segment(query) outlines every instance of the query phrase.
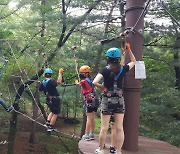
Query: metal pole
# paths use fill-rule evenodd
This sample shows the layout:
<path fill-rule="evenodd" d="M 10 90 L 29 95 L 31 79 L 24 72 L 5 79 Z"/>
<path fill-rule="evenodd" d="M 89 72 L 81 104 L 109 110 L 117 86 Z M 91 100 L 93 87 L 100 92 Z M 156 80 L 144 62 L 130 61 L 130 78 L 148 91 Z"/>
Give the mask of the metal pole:
<path fill-rule="evenodd" d="M 138 151 L 138 145 L 139 125 L 139 119 L 140 99 L 140 80 L 135 80 L 135 76 L 134 67 L 131 71 L 126 74 L 124 81 L 124 94 L 126 110 L 124 120 L 124 125 L 125 139 L 123 147 L 124 150 L 131 151 Z M 144 26 L 144 15 L 140 18 L 138 24 L 137 21 L 141 14 L 143 10 L 144 6 L 144 0 L 127 0 L 126 7 L 127 8 L 126 13 L 126 28 L 130 28 L 133 27 L 135 31 L 135 33 L 129 33 L 128 38 L 130 45 L 131 43 L 131 48 L 135 56 L 137 61 L 141 60 L 142 58 L 143 37 L 142 37 L 141 33 L 143 32 Z M 125 59 L 125 63 L 129 63 L 130 59 L 129 55 L 127 54 Z M 137 25 L 134 27 L 135 23 Z"/>

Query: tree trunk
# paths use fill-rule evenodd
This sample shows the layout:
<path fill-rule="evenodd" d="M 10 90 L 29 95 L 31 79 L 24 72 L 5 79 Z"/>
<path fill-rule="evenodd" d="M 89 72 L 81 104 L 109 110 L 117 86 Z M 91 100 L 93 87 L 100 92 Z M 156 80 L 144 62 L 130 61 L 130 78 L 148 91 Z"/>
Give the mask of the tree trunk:
<path fill-rule="evenodd" d="M 38 111 L 38 106 L 37 108 L 38 103 L 37 104 L 35 103 L 40 101 L 39 100 L 39 92 L 38 91 L 39 87 L 37 82 L 37 86 L 35 96 L 35 100 L 33 102 L 33 119 L 37 119 Z M 36 135 L 35 137 L 36 129 L 36 123 L 32 121 L 32 129 L 30 135 L 29 142 L 33 144 L 37 143 L 36 142 Z"/>
<path fill-rule="evenodd" d="M 86 126 L 87 117 L 86 116 L 86 112 L 84 110 L 83 116 L 83 120 L 81 130 L 81 137 L 85 134 Z"/>
<path fill-rule="evenodd" d="M 14 144 L 16 135 L 17 127 L 17 113 L 13 111 L 12 116 L 12 120 L 10 122 L 10 129 L 8 139 L 9 144 L 8 145 L 8 149 L 7 154 L 14 154 Z M 19 107 L 18 104 L 15 104 L 14 107 L 16 110 L 20 108 Z"/>
<path fill-rule="evenodd" d="M 127 73 L 126 74 L 124 80 L 124 95 L 126 110 L 124 120 L 124 127 L 125 139 L 124 143 L 123 148 L 124 149 L 128 151 L 137 151 L 138 149 L 138 145 L 139 125 L 139 120 L 140 100 L 140 80 L 135 79 L 135 75 L 134 68 Z M 143 37 L 138 33 L 141 29 L 142 32 L 144 28 L 144 15 L 139 18 L 142 12 L 145 0 L 128 0 L 126 4 L 126 28 L 132 27 L 136 30 L 136 34 L 129 33 L 128 39 L 131 45 L 132 52 L 133 52 L 135 56 L 137 61 L 141 60 L 142 58 Z M 131 61 L 130 60 L 129 54 L 125 54 L 125 62 L 126 64 Z M 137 24 L 138 18 L 139 22 Z"/>
<path fill-rule="evenodd" d="M 180 90 L 180 67 L 178 66 L 174 66 L 176 79 L 175 84 L 175 88 L 179 90 Z M 177 51 L 175 51 L 174 56 L 174 60 L 177 61 L 179 60 L 179 52 Z"/>

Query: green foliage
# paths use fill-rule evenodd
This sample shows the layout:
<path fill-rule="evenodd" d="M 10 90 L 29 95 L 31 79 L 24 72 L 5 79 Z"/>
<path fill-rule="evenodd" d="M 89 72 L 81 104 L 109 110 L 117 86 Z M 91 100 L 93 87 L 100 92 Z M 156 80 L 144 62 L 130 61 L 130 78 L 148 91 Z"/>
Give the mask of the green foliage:
<path fill-rule="evenodd" d="M 38 136 L 39 143 L 43 145 L 46 149 L 44 150 L 48 153 L 55 153 L 57 154 L 68 153 L 67 149 L 63 146 L 62 142 L 63 140 L 63 143 L 67 146 L 70 151 L 71 154 L 77 154 L 78 152 L 78 148 L 77 150 L 78 144 L 79 143 L 75 140 L 70 139 L 58 136 L 61 138 L 59 139 L 57 135 L 52 135 L 39 133 Z"/>
<path fill-rule="evenodd" d="M 180 146 L 180 142 L 179 137 L 180 131 L 179 129 L 180 125 L 179 120 L 180 116 L 180 107 L 179 103 L 180 93 L 174 86 L 175 85 L 174 80 L 175 77 L 174 72 L 173 66 L 169 65 L 165 62 L 160 60 L 153 59 L 145 56 L 144 60 L 146 65 L 147 80 L 143 80 L 142 89 L 142 94 L 141 103 L 140 110 L 141 108 L 140 117 L 140 124 L 141 122 L 140 134 L 146 136 L 166 141 L 177 146 Z M 169 55 L 164 54 L 164 57 L 169 56 Z M 162 54 L 162 52 L 158 53 Z"/>

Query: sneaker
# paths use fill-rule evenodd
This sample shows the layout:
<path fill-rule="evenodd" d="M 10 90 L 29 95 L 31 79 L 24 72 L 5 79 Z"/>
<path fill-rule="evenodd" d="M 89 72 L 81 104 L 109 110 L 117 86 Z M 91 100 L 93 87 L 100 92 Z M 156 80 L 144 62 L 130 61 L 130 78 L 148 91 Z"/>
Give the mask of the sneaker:
<path fill-rule="evenodd" d="M 110 146 L 110 153 L 116 153 L 116 151 L 115 147 Z"/>
<path fill-rule="evenodd" d="M 82 139 L 86 141 L 89 141 L 90 139 L 89 135 L 86 134 L 82 136 Z"/>
<path fill-rule="evenodd" d="M 55 131 L 57 130 L 52 126 L 48 126 L 47 129 L 48 132 Z"/>
<path fill-rule="evenodd" d="M 43 125 L 48 128 L 50 125 L 50 124 L 51 123 L 47 122 Z"/>
<path fill-rule="evenodd" d="M 99 148 L 95 150 L 95 154 L 104 154 L 104 150 L 100 150 L 100 148 Z"/>
<path fill-rule="evenodd" d="M 94 139 L 94 134 L 90 134 L 89 136 L 90 140 L 94 140 L 95 138 Z"/>
<path fill-rule="evenodd" d="M 13 110 L 13 106 L 9 106 L 7 110 L 5 111 L 10 112 Z"/>

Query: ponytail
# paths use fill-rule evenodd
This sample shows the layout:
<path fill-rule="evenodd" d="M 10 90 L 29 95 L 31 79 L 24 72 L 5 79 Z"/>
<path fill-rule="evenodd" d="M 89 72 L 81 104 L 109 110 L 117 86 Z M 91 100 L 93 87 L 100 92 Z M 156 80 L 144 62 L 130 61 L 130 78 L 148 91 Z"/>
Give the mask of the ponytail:
<path fill-rule="evenodd" d="M 111 71 L 110 76 L 112 78 L 114 78 L 116 74 L 118 74 L 120 72 L 120 68 L 121 66 L 118 58 L 113 58 L 107 57 L 107 63 L 108 63 L 110 67 L 109 67 Z"/>

